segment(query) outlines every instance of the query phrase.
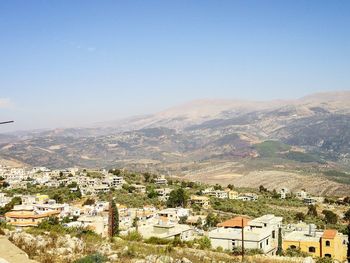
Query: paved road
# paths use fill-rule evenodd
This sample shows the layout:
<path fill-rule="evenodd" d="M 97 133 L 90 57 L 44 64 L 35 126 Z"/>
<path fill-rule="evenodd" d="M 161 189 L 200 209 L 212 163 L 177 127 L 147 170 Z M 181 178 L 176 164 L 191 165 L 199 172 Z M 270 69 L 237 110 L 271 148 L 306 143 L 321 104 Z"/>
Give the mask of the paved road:
<path fill-rule="evenodd" d="M 0 263 L 36 263 L 36 261 L 30 260 L 26 254 L 25 252 L 24 252 L 9 241 L 6 237 L 2 236 L 0 236 Z"/>

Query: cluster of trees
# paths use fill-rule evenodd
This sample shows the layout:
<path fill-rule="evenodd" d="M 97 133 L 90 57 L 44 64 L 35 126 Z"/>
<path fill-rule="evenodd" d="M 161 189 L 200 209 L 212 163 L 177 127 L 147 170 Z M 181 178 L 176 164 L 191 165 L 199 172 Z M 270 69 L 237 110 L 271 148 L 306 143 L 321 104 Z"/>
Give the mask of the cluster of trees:
<path fill-rule="evenodd" d="M 332 211 L 328 210 L 323 210 L 321 213 L 323 216 L 322 220 L 327 224 L 331 224 L 334 225 L 338 223 L 339 221 L 339 216 Z M 302 221 L 303 221 L 306 219 L 306 215 L 307 216 L 315 218 L 319 217 L 316 206 L 314 205 L 310 205 L 308 208 L 307 214 L 305 214 L 301 212 L 296 213 L 295 218 L 295 220 Z M 344 214 L 344 220 L 350 223 L 350 209 L 348 209 Z"/>
<path fill-rule="evenodd" d="M 19 205 L 22 204 L 22 201 L 20 197 L 13 197 L 15 198 L 11 198 L 13 199 L 3 207 L 0 207 L 0 215 L 3 215 L 8 212 L 12 210 L 15 205 Z"/>
<path fill-rule="evenodd" d="M 169 198 L 167 201 L 167 207 L 184 207 L 188 204 L 187 203 L 189 197 L 186 191 L 182 188 L 178 188 L 170 192 Z"/>

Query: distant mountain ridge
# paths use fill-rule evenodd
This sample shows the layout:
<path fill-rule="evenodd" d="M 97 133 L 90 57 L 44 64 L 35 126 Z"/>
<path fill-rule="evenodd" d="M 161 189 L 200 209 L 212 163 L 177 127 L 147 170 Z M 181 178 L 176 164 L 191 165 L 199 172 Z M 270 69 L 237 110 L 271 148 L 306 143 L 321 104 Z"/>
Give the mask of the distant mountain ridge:
<path fill-rule="evenodd" d="M 305 170 L 339 169 L 343 171 L 350 171 L 350 91 L 314 94 L 295 100 L 278 100 L 266 102 L 259 102 L 232 100 L 198 100 L 154 114 L 97 124 L 84 128 L 57 129 L 31 133 L 4 135 L 0 136 L 0 157 L 7 159 L 15 159 L 31 165 L 45 165 L 51 167 L 84 166 L 89 167 L 105 167 L 122 166 L 181 175 L 189 169 L 201 169 L 205 166 L 223 164 L 243 163 L 244 169 L 237 167 L 226 168 L 225 172 L 238 172 L 242 174 L 254 169 L 275 169 L 275 167 L 286 166 L 298 171 Z M 266 157 L 257 145 L 270 140 L 289 145 L 289 149 Z"/>

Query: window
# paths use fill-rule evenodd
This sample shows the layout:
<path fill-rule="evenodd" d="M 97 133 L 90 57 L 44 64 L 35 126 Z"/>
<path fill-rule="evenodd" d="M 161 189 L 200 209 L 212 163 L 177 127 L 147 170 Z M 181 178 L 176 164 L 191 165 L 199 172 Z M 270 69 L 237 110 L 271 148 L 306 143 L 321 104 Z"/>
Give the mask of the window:
<path fill-rule="evenodd" d="M 267 238 L 266 240 L 266 245 L 270 244 L 269 243 L 269 240 Z"/>
<path fill-rule="evenodd" d="M 291 249 L 295 250 L 296 248 L 296 246 L 295 245 L 291 245 L 290 248 Z"/>
<path fill-rule="evenodd" d="M 326 246 L 330 246 L 330 241 L 326 241 L 325 244 Z"/>
<path fill-rule="evenodd" d="M 275 230 L 273 230 L 272 233 L 272 237 L 274 240 L 275 236 Z"/>
<path fill-rule="evenodd" d="M 311 253 L 315 253 L 316 252 L 316 248 L 314 247 L 309 247 L 309 252 Z"/>
<path fill-rule="evenodd" d="M 262 241 L 260 244 L 260 249 L 262 249 L 263 245 L 262 246 Z"/>
<path fill-rule="evenodd" d="M 232 247 L 235 247 L 236 245 L 235 240 L 232 240 Z"/>
<path fill-rule="evenodd" d="M 325 254 L 325 257 L 327 257 L 331 258 L 331 254 Z"/>

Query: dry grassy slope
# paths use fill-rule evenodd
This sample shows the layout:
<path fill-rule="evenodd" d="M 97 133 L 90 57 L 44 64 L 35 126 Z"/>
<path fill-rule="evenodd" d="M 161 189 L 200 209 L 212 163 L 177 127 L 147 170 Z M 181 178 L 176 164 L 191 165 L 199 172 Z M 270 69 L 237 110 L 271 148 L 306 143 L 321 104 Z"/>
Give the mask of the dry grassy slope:
<path fill-rule="evenodd" d="M 0 166 L 16 167 L 20 167 L 27 166 L 24 163 L 14 159 L 1 159 L 0 157 Z"/>
<path fill-rule="evenodd" d="M 310 193 L 316 195 L 340 195 L 338 196 L 347 195 L 350 191 L 350 185 L 346 185 L 331 181 L 319 174 L 309 175 L 302 175 L 296 172 L 288 172 L 276 170 L 252 171 L 246 174 L 224 170 L 216 170 L 207 172 L 205 171 L 192 173 L 184 177 L 185 179 L 199 181 L 207 183 L 215 184 L 217 183 L 225 186 L 229 184 L 233 184 L 238 187 L 242 187 L 257 188 L 262 185 L 271 190 L 274 189 L 279 189 L 282 187 L 286 187 L 292 191 L 297 191 L 304 189 Z"/>

